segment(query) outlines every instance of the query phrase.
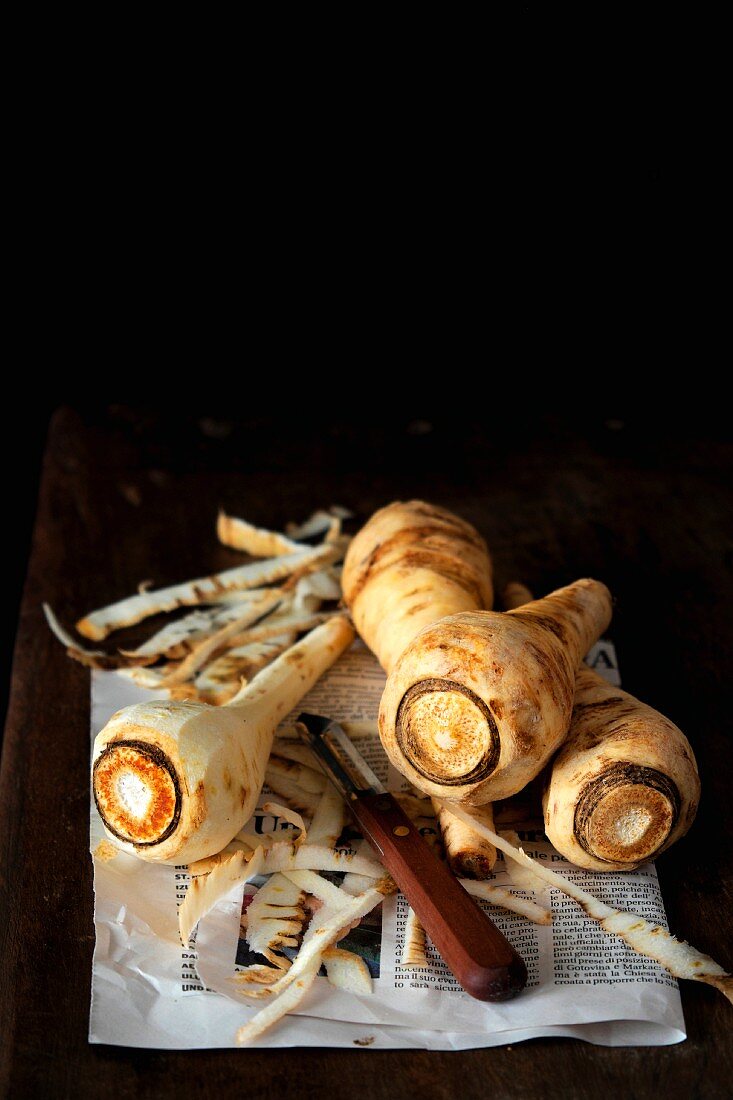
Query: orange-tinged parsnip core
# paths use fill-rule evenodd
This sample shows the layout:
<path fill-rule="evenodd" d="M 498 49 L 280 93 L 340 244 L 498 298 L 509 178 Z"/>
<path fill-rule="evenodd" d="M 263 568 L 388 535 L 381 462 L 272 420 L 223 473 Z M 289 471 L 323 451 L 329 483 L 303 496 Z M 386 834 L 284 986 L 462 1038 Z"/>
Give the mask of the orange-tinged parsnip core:
<path fill-rule="evenodd" d="M 110 744 L 96 761 L 93 777 L 94 794 L 97 807 L 108 829 L 120 839 L 139 845 L 159 843 L 173 831 L 180 815 L 180 792 L 172 763 L 160 749 L 144 742 L 127 741 Z"/>

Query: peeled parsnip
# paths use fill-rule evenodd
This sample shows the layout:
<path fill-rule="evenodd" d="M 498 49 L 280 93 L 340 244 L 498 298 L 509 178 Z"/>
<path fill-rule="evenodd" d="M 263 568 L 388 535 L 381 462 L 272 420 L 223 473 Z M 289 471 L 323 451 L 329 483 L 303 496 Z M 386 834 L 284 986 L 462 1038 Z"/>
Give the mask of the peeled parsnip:
<path fill-rule="evenodd" d="M 93 758 L 93 785 L 95 801 L 108 834 L 127 851 L 149 861 L 173 864 L 192 862 L 214 855 L 232 840 L 253 813 L 262 786 L 275 728 L 353 640 L 354 631 L 345 617 L 335 615 L 267 666 L 224 707 L 191 702 L 159 700 L 130 706 L 116 712 L 95 740 Z"/>
<path fill-rule="evenodd" d="M 588 650 L 606 628 L 612 615 L 609 589 L 597 581 L 585 578 L 518 609 L 502 613 L 479 611 L 448 616 L 420 631 L 391 669 L 380 705 L 379 726 L 381 740 L 392 763 L 417 788 L 434 797 L 478 805 L 514 795 L 539 773 L 567 735 L 571 717 L 576 668 Z"/>
<path fill-rule="evenodd" d="M 342 580 L 344 598 L 360 634 L 389 674 L 403 651 L 421 629 L 447 615 L 491 607 L 493 602 L 491 562 L 485 542 L 471 525 L 444 509 L 419 501 L 393 503 L 376 512 L 352 540 L 345 558 Z"/>
<path fill-rule="evenodd" d="M 575 865 L 597 871 L 630 870 L 655 857 L 686 833 L 695 818 L 700 795 L 700 783 L 693 751 L 682 731 L 662 714 L 611 684 L 584 665 L 577 673 L 573 715 L 569 735 L 553 763 L 543 798 L 545 832 L 556 849 Z"/>

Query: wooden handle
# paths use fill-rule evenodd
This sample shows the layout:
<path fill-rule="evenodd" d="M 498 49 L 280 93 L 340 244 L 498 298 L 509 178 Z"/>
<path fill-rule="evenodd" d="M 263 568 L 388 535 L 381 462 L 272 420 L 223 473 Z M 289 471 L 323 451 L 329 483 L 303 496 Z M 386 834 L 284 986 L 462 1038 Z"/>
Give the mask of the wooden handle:
<path fill-rule="evenodd" d="M 498 1001 L 514 998 L 524 987 L 527 979 L 526 965 L 516 951 L 431 849 L 390 794 L 368 794 L 348 803 L 367 840 L 379 853 L 385 865 L 406 897 L 436 948 L 464 990 L 479 1000 Z"/>

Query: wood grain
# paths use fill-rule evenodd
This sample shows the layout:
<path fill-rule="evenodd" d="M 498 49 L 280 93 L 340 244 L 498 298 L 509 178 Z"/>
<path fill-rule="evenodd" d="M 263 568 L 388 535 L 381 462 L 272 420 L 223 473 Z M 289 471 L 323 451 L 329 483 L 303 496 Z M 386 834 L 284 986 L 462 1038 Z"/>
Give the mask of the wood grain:
<path fill-rule="evenodd" d="M 159 413 L 121 408 L 91 414 L 62 409 L 52 421 L 17 640 L 0 781 L 0 917 L 2 1086 L 8 1096 L 157 1098 L 180 1095 L 321 1098 L 338 1087 L 339 1095 L 444 1097 L 723 1096 L 731 1079 L 731 1007 L 709 987 L 684 982 L 681 994 L 690 1038 L 671 1048 L 605 1049 L 569 1040 L 537 1040 L 514 1047 L 461 1053 L 316 1050 L 159 1052 L 87 1045 L 92 934 L 92 865 L 88 853 L 89 675 L 70 661 L 42 623 L 40 601 L 49 599 L 65 623 L 152 578 L 157 585 L 237 563 L 237 554 L 216 545 L 213 522 L 220 504 L 261 524 L 277 525 L 333 500 L 353 508 L 363 518 L 390 499 L 420 496 L 458 510 L 486 536 L 496 565 L 497 588 L 517 577 L 541 593 L 580 576 L 596 576 L 608 583 L 617 600 L 613 626 L 625 687 L 665 712 L 688 734 L 699 760 L 703 786 L 701 811 L 691 834 L 658 861 L 671 929 L 731 969 L 733 879 L 729 837 L 733 834 L 729 729 L 733 606 L 733 537 L 730 490 L 731 448 L 719 441 L 654 436 L 642 423 L 608 427 L 600 417 L 579 430 L 570 420 L 524 419 L 520 443 L 514 427 L 437 419 L 431 424 L 396 417 L 377 423 L 310 421 L 307 430 L 265 419 L 236 424 L 225 416 L 202 423 L 193 411 L 168 420 Z"/>

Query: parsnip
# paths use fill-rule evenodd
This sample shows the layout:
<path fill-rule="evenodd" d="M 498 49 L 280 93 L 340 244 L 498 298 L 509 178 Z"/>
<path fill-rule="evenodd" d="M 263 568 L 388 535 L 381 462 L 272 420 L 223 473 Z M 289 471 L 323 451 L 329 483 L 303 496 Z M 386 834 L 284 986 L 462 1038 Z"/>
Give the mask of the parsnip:
<path fill-rule="evenodd" d="M 658 855 L 688 831 L 695 817 L 700 795 L 700 783 L 693 751 L 682 731 L 662 714 L 606 681 L 585 665 L 577 673 L 573 715 L 569 735 L 554 761 L 543 797 L 545 830 L 554 847 L 575 865 L 599 871 L 629 870 Z"/>
<path fill-rule="evenodd" d="M 422 628 L 445 616 L 492 606 L 493 598 L 491 563 L 485 542 L 472 526 L 446 510 L 420 501 L 394 502 L 376 512 L 352 540 L 345 558 L 342 580 L 344 599 L 351 612 L 358 631 L 388 673 L 405 648 Z"/>
<path fill-rule="evenodd" d="M 448 862 L 456 875 L 478 880 L 485 880 L 490 877 L 497 858 L 496 849 L 483 836 L 464 821 L 442 811 L 438 800 L 433 801 L 441 831 Z M 510 582 L 505 588 L 502 597 L 502 603 L 505 610 L 512 610 L 534 600 L 529 589 L 519 582 Z M 493 830 L 494 826 L 493 803 L 474 807 L 466 806 L 467 812 Z"/>
<path fill-rule="evenodd" d="M 129 706 L 115 714 L 94 741 L 93 785 L 95 800 L 107 832 L 128 851 L 148 861 L 183 864 L 214 855 L 229 843 L 250 817 L 262 786 L 275 728 L 354 638 L 352 628 L 344 616 L 336 616 L 319 626 L 260 673 L 226 705 L 218 707 L 184 701 L 155 701 Z"/>
<path fill-rule="evenodd" d="M 537 775 L 566 737 L 571 717 L 576 666 L 611 621 L 611 596 L 604 584 L 586 578 L 520 608 L 503 613 L 480 611 L 451 615 L 422 630 L 407 647 L 390 672 L 380 706 L 379 725 L 380 738 L 392 763 L 414 786 L 432 796 L 477 805 L 512 796 Z M 401 578 L 402 586 L 410 585 L 409 575 Z"/>
<path fill-rule="evenodd" d="M 477 805 L 513 795 L 536 775 L 564 739 L 569 726 L 575 668 L 610 620 L 610 594 L 602 583 L 586 579 L 505 615 L 478 610 L 490 606 L 493 598 L 490 557 L 482 539 L 472 527 L 443 509 L 416 501 L 396 502 L 377 512 L 353 539 L 344 562 L 343 591 L 358 630 L 389 674 L 380 707 L 379 732 L 392 763 L 419 789 L 434 797 L 445 797 Z"/>
<path fill-rule="evenodd" d="M 583 664 L 576 674 L 574 705 L 569 734 L 552 765 L 543 795 L 545 832 L 557 850 L 576 865 L 598 871 L 629 870 L 658 855 L 688 831 L 696 814 L 700 793 L 700 783 L 694 755 L 685 734 L 660 713 L 611 684 Z M 518 607 L 533 599 L 526 587 L 514 581 L 504 590 L 504 606 Z"/>
<path fill-rule="evenodd" d="M 443 811 L 438 800 L 434 800 L 434 808 L 436 812 L 448 861 L 455 874 L 480 881 L 490 878 L 497 856 L 495 847 L 465 821 Z M 519 582 L 509 582 L 502 593 L 502 605 L 505 610 L 512 610 L 532 601 L 534 597 L 528 588 Z M 466 806 L 467 812 L 493 830 L 494 826 L 493 804 L 489 802 L 481 806 Z"/>
<path fill-rule="evenodd" d="M 417 501 L 393 503 L 375 514 L 356 536 L 346 556 L 343 578 L 344 595 L 360 632 L 388 672 L 401 651 L 423 627 L 448 614 L 491 607 L 493 599 L 491 561 L 484 542 L 474 528 L 448 511 Z M 485 878 L 496 860 L 496 851 L 482 838 L 454 819 L 438 816 L 449 862 L 455 872 Z"/>

